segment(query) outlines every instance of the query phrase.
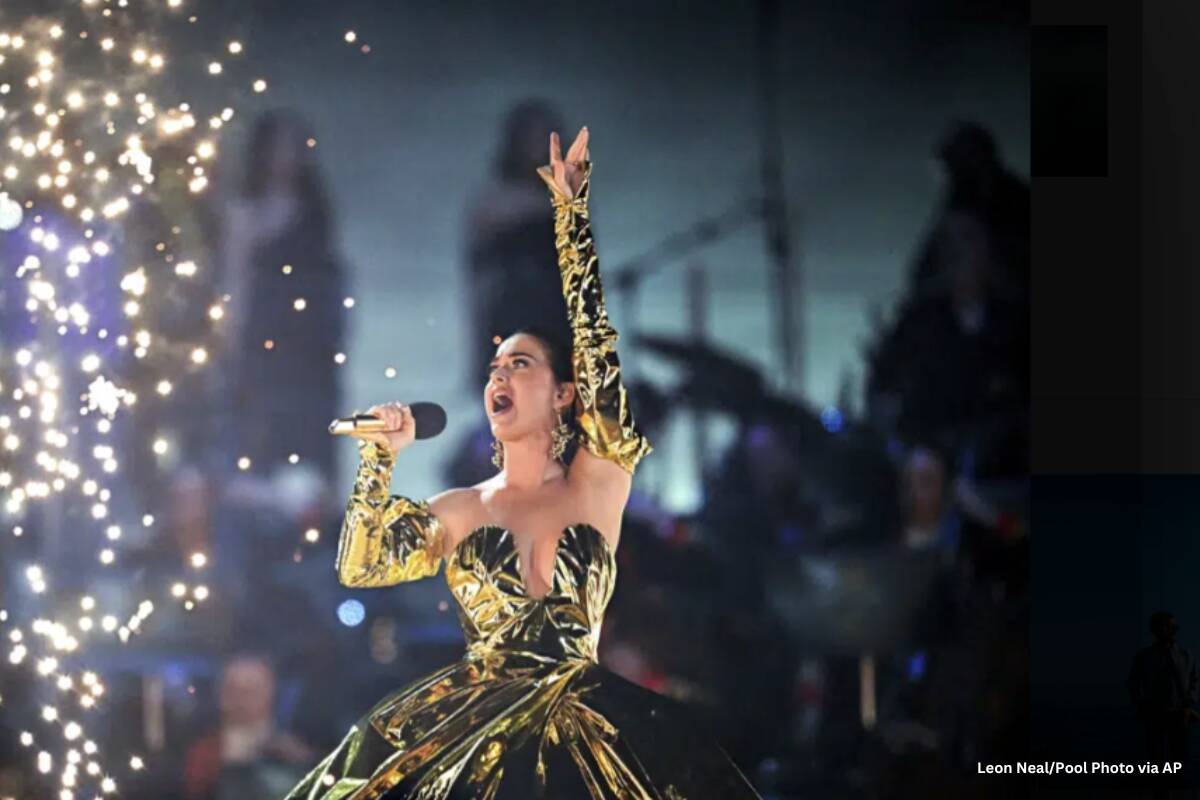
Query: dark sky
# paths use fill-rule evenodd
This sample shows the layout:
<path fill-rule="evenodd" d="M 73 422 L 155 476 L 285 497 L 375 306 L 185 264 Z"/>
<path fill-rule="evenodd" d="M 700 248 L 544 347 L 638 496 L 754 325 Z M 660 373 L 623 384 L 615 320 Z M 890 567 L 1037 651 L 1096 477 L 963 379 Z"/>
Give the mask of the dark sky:
<path fill-rule="evenodd" d="M 227 2 L 228 15 L 272 85 L 266 104 L 298 106 L 314 123 L 341 221 L 341 238 L 360 296 L 348 374 L 351 405 L 361 407 L 388 399 L 435 399 L 451 408 L 450 435 L 413 456 L 413 492 L 440 488 L 432 470 L 458 432 L 478 419 L 477 398 L 463 396 L 459 379 L 466 338 L 459 270 L 464 206 L 486 177 L 502 113 L 516 100 L 535 94 L 560 104 L 572 129 L 586 123 L 592 134 L 594 218 L 602 264 L 617 264 L 705 215 L 720 213 L 757 190 L 759 147 L 755 76 L 755 10 L 754 2 L 420 2 Z M 843 373 L 859 378 L 859 351 L 872 305 L 892 303 L 914 244 L 929 219 L 939 189 L 929 149 L 949 119 L 973 116 L 993 128 L 1008 162 L 1023 176 L 1028 170 L 1029 47 L 1024 4 L 841 2 L 785 2 L 779 31 L 785 166 L 797 256 L 806 274 L 799 299 L 806 313 L 804 395 L 817 406 L 832 402 Z M 762 229 L 751 227 L 699 255 L 711 279 L 711 337 L 768 368 L 775 366 Z M 637 328 L 682 335 L 687 325 L 679 270 L 668 269 L 645 283 Z M 685 435 L 670 447 L 671 503 L 682 508 L 695 502 Z M 350 28 L 373 48 L 363 56 L 341 38 Z M 382 377 L 386 364 L 400 370 L 393 382 Z M 653 363 L 644 364 L 648 374 L 669 377 Z"/>

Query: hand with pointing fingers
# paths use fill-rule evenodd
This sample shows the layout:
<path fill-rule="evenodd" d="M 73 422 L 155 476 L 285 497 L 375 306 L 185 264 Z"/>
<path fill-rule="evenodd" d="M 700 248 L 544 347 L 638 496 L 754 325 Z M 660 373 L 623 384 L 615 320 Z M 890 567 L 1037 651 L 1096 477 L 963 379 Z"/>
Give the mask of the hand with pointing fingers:
<path fill-rule="evenodd" d="M 588 142 L 589 133 L 586 125 L 580 131 L 568 151 L 565 158 L 562 156 L 560 139 L 557 132 L 551 132 L 549 149 L 550 165 L 538 167 L 538 173 L 556 195 L 569 199 L 574 198 L 583 181 L 586 163 L 589 159 Z"/>

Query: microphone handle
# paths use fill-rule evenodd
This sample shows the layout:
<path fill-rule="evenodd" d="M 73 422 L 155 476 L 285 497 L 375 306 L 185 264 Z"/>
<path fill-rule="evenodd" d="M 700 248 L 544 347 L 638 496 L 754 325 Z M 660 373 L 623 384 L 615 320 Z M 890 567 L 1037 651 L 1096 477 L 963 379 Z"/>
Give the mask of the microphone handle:
<path fill-rule="evenodd" d="M 335 435 L 350 435 L 360 432 L 375 432 L 390 433 L 394 431 L 387 427 L 386 421 L 376 416 L 361 414 L 350 417 L 337 419 L 330 425 L 329 432 Z"/>

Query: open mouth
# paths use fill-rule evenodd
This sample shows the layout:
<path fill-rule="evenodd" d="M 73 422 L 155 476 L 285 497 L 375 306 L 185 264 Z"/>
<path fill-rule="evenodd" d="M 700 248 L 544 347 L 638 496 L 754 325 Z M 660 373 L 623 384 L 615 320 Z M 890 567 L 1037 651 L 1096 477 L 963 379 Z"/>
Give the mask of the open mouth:
<path fill-rule="evenodd" d="M 512 410 L 513 406 L 513 402 L 510 396 L 503 392 L 498 392 L 493 395 L 491 412 L 493 417 L 502 415 Z"/>

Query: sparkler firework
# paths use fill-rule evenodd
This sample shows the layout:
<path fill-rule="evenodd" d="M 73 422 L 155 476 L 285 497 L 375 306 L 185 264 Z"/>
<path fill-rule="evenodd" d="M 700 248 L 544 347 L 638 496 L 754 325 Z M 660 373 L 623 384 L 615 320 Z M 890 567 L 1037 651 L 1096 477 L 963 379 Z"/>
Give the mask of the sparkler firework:
<path fill-rule="evenodd" d="M 182 0 L 73 0 L 46 14 L 22 15 L 7 3 L 0 10 L 0 313 L 0 497 L 3 519 L 0 557 L 23 578 L 22 602 L 0 612 L 5 669 L 28 670 L 53 697 L 18 736 L 37 772 L 57 775 L 59 800 L 114 794 L 123 776 L 146 767 L 141 755 L 103 753 L 80 721 L 105 698 L 105 682 L 85 665 L 88 640 L 129 640 L 156 609 L 149 597 L 128 608 L 104 608 L 94 595 L 71 592 L 72 580 L 29 560 L 13 546 L 70 518 L 70 551 L 93 550 L 100 565 L 120 570 L 117 548 L 127 530 L 153 531 L 155 518 L 125 491 L 122 473 L 131 415 L 153 414 L 171 402 L 178 382 L 204 368 L 219 342 L 227 297 L 214 294 L 206 274 L 195 201 L 207 188 L 220 134 L 236 113 L 226 102 L 266 90 L 266 80 L 238 68 L 247 45 L 237 40 L 172 50 L 172 42 L 194 30 L 195 16 Z M 164 580 L 161 593 L 190 608 L 208 598 L 209 589 L 176 578 Z M 149 440 L 132 442 L 157 458 L 170 455 L 171 437 L 149 433 Z M 179 573 L 201 573 L 209 558 L 196 551 Z M 204 104 L 179 95 L 184 87 L 203 87 Z"/>

